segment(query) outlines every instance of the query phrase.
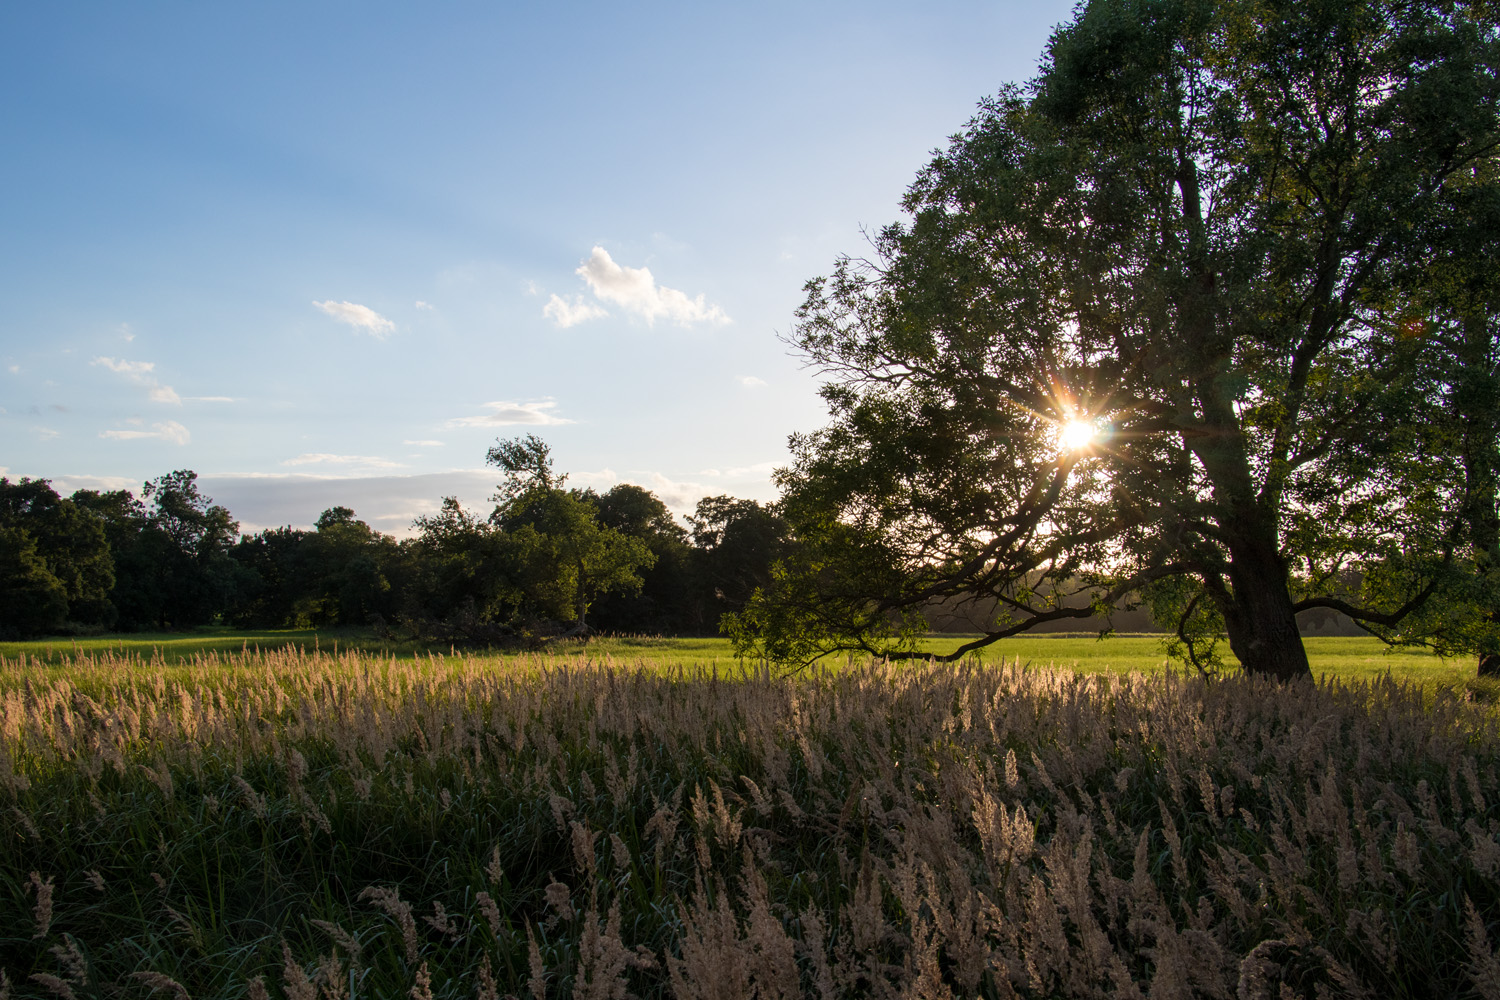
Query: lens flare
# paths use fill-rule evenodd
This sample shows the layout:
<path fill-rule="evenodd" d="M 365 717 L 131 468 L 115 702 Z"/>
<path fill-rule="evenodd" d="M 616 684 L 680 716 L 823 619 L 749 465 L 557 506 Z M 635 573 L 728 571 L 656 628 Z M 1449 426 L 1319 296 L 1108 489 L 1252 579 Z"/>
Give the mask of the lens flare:
<path fill-rule="evenodd" d="M 1058 426 L 1058 441 L 1062 449 L 1069 451 L 1080 451 L 1088 447 L 1094 441 L 1097 434 L 1097 428 L 1092 421 L 1078 418 L 1072 418 Z"/>

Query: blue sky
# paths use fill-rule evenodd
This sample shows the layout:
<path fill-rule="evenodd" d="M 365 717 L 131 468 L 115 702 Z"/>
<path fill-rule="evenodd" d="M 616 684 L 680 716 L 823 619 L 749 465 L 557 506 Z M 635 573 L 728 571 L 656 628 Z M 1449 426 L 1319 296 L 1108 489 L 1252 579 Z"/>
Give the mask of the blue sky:
<path fill-rule="evenodd" d="M 768 471 L 787 460 L 786 435 L 824 423 L 816 378 L 782 342 L 805 281 L 866 246 L 860 233 L 898 218 L 898 198 L 932 151 L 967 121 L 980 97 L 1033 74 L 1051 26 L 1069 16 L 1069 3 L 795 4 L 8 4 L 0 12 L 0 470 L 52 479 L 58 487 L 124 486 L 189 467 L 246 528 L 311 523 L 323 508 L 343 502 L 379 529 L 399 534 L 447 493 L 481 505 L 497 477 L 482 461 L 495 438 L 537 432 L 576 485 L 644 484 L 682 513 L 704 494 L 773 498 Z"/>

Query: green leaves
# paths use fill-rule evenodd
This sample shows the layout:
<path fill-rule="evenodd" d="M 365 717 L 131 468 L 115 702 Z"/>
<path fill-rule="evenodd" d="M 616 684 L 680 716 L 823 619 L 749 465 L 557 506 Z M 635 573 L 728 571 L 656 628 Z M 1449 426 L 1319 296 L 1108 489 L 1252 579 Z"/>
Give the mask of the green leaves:
<path fill-rule="evenodd" d="M 991 638 L 1074 605 L 1108 605 L 1150 585 L 1185 641 L 1223 628 L 1245 668 L 1288 676 L 1307 672 L 1293 615 L 1325 597 L 1377 618 L 1413 613 L 1466 545 L 1459 522 L 1477 490 L 1494 512 L 1494 477 L 1482 488 L 1462 450 L 1453 405 L 1473 366 L 1410 325 L 1453 313 L 1459 281 L 1494 272 L 1493 239 L 1469 222 L 1455 241 L 1453 221 L 1486 215 L 1448 190 L 1489 189 L 1497 138 L 1497 25 L 1491 10 L 1438 3 L 1244 3 L 1233 0 L 1095 0 L 1054 36 L 1038 80 L 985 101 L 966 129 L 921 172 L 902 203 L 910 219 L 879 232 L 876 262 L 839 261 L 831 277 L 809 283 L 793 341 L 827 376 L 828 427 L 793 439 L 796 464 L 780 476 L 787 519 L 816 556 L 789 562 L 756 611 L 733 623 L 745 648 L 886 647 L 891 630 L 938 599 L 967 599 L 992 610 Z M 1108 433 L 1082 450 L 1059 449 L 1055 428 L 1078 415 L 1108 426 Z M 1346 572 L 1378 577 L 1388 563 L 1399 586 L 1350 593 Z M 1483 432 L 1492 455 L 1500 420 Z M 819 599 L 843 610 L 819 616 Z M 834 539 L 847 527 L 859 545 Z"/>

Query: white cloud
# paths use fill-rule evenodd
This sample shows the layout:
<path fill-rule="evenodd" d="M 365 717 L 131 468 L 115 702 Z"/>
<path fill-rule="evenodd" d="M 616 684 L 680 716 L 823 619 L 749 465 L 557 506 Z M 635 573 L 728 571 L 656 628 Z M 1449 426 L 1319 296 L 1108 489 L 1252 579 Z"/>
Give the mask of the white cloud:
<path fill-rule="evenodd" d="M 119 326 L 118 330 L 122 338 L 128 343 L 133 341 L 136 335 L 129 323 L 123 323 Z"/>
<path fill-rule="evenodd" d="M 490 413 L 455 418 L 447 421 L 446 427 L 477 427 L 519 425 L 550 425 L 569 424 L 575 422 L 546 411 L 557 406 L 551 399 L 527 403 L 493 402 L 482 404 Z"/>
<path fill-rule="evenodd" d="M 20 366 L 17 364 L 12 364 L 8 366 L 8 371 L 13 374 L 16 374 L 20 372 Z"/>
<path fill-rule="evenodd" d="M 294 466 L 316 464 L 355 465 L 374 468 L 401 468 L 401 464 L 377 457 L 320 453 L 305 453 L 294 458 L 283 461 L 281 465 Z"/>
<path fill-rule="evenodd" d="M 36 433 L 40 440 L 46 441 L 51 440 L 59 436 L 60 432 L 54 429 L 42 426 L 33 426 L 31 430 Z"/>
<path fill-rule="evenodd" d="M 589 320 L 607 316 L 607 311 L 592 303 L 585 302 L 580 294 L 570 303 L 553 293 L 543 310 L 543 316 L 552 320 L 559 328 L 568 328 Z"/>
<path fill-rule="evenodd" d="M 117 440 L 154 439 L 162 440 L 179 445 L 187 445 L 190 440 L 190 434 L 187 428 L 174 421 L 152 423 L 152 430 L 110 430 L 101 432 L 99 436 L 104 439 Z"/>
<path fill-rule="evenodd" d="M 366 306 L 345 301 L 328 300 L 323 302 L 313 301 L 313 305 L 339 322 L 365 330 L 378 339 L 383 339 L 395 330 L 395 324 Z"/>
<path fill-rule="evenodd" d="M 114 372 L 124 375 L 135 383 L 146 386 L 148 390 L 148 398 L 154 402 L 176 405 L 181 405 L 182 399 L 172 387 L 162 384 L 151 374 L 155 367 L 154 362 L 132 361 L 102 356 L 97 356 L 90 364 L 105 367 Z"/>
<path fill-rule="evenodd" d="M 648 268 L 634 268 L 618 265 L 604 248 L 595 245 L 590 256 L 575 272 L 583 278 L 595 296 L 604 301 L 614 303 L 651 324 L 658 318 L 665 318 L 681 326 L 689 326 L 696 323 L 725 324 L 731 320 L 717 305 L 707 305 L 702 294 L 693 299 L 678 290 L 658 285 Z"/>
<path fill-rule="evenodd" d="M 138 492 L 142 481 L 117 476 L 64 475 L 62 476 L 50 477 L 54 488 L 60 495 L 67 495 L 81 489 L 93 489 L 103 492 L 124 489 Z"/>
<path fill-rule="evenodd" d="M 414 307 L 420 310 L 430 311 L 436 309 L 433 305 L 427 302 L 420 300 L 414 302 Z"/>
<path fill-rule="evenodd" d="M 620 476 L 612 469 L 606 468 L 595 472 L 574 472 L 569 474 L 570 481 L 588 486 L 597 487 L 604 489 L 609 489 L 620 482 Z"/>
<path fill-rule="evenodd" d="M 767 461 L 744 467 L 730 468 L 723 473 L 726 478 L 737 479 L 761 479 L 768 478 L 777 467 L 782 464 L 774 461 Z"/>
<path fill-rule="evenodd" d="M 685 515 L 693 512 L 699 500 L 716 492 L 696 482 L 675 481 L 658 472 L 635 472 L 627 475 L 626 480 L 649 489 L 674 513 Z"/>
<path fill-rule="evenodd" d="M 484 516 L 492 507 L 487 498 L 494 494 L 497 472 L 493 469 L 462 469 L 416 475 L 397 473 L 361 472 L 353 467 L 313 466 L 303 469 L 251 474 L 205 473 L 200 476 L 199 487 L 233 512 L 245 533 L 282 525 L 311 528 L 319 512 L 335 505 L 351 506 L 359 518 L 380 530 L 403 536 L 413 535 L 412 520 L 419 515 L 437 513 L 443 496 L 458 495 L 465 507 Z"/>
<path fill-rule="evenodd" d="M 186 401 L 197 402 L 220 402 L 227 403 L 236 401 L 236 397 L 220 396 L 190 396 L 181 398 Z"/>
<path fill-rule="evenodd" d="M 421 447 L 441 447 L 445 446 L 445 442 L 436 440 L 404 440 L 403 444 L 410 446 Z"/>
<path fill-rule="evenodd" d="M 153 371 L 155 366 L 154 362 L 131 361 L 109 357 L 98 356 L 90 364 L 103 366 L 115 372 L 139 379 Z"/>
<path fill-rule="evenodd" d="M 762 387 L 768 385 L 765 381 L 755 376 L 747 376 L 739 376 L 737 380 L 744 386 L 753 388 L 756 387 Z"/>

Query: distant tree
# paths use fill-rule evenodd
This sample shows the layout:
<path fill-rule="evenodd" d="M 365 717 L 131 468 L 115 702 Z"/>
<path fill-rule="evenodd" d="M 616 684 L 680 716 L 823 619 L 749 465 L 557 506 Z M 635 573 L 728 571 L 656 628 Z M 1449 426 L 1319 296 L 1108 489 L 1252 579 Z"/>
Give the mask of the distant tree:
<path fill-rule="evenodd" d="M 214 504 L 197 486 L 195 471 L 181 469 L 145 483 L 139 506 L 109 494 L 90 499 L 90 506 L 114 520 L 113 530 L 123 536 L 133 522 L 140 527 L 120 556 L 121 573 L 114 593 L 122 624 L 135 628 L 181 629 L 209 623 L 231 607 L 238 589 L 250 582 L 228 553 L 236 538 L 239 526 L 226 508 Z"/>
<path fill-rule="evenodd" d="M 375 617 L 387 617 L 395 607 L 391 581 L 386 574 L 390 563 L 396 560 L 398 547 L 394 539 L 373 530 L 347 507 L 335 507 L 322 512 L 316 523 L 317 531 L 307 538 L 310 588 L 316 595 L 317 607 L 313 617 L 313 624 L 366 625 Z"/>
<path fill-rule="evenodd" d="M 36 539 L 23 529 L 0 524 L 0 638 L 23 639 L 59 632 L 66 622 L 68 607 L 66 588 L 48 568 L 38 553 Z"/>
<path fill-rule="evenodd" d="M 1186 656 L 1212 665 L 1212 637 L 1222 631 L 1247 672 L 1288 679 L 1310 673 L 1294 617 L 1300 609 L 1338 609 L 1377 632 L 1399 630 L 1453 579 L 1453 567 L 1485 540 L 1464 524 L 1463 497 L 1491 489 L 1466 480 L 1459 448 L 1429 431 L 1428 419 L 1468 365 L 1423 332 L 1439 309 L 1461 327 L 1456 300 L 1434 303 L 1428 278 L 1441 261 L 1433 223 L 1452 218 L 1452 189 L 1492 168 L 1497 153 L 1500 46 L 1495 7 L 1433 0 L 1309 3 L 1290 0 L 1091 0 L 1051 38 L 1036 82 L 1000 92 L 920 175 L 903 202 L 912 219 L 879 232 L 874 262 L 841 261 L 832 278 L 809 283 L 794 342 L 828 376 L 829 427 L 793 440 L 794 464 L 777 477 L 802 553 L 737 622 L 745 643 L 807 656 L 838 647 L 912 656 L 923 608 L 936 598 L 998 601 L 1003 614 L 962 653 L 1045 622 L 1104 613 L 1139 591 L 1174 622 Z M 1475 445 L 1492 455 L 1490 432 L 1481 428 Z"/>
<path fill-rule="evenodd" d="M 129 490 L 108 491 L 78 490 L 69 497 L 74 504 L 98 521 L 102 528 L 113 560 L 115 581 L 108 595 L 115 624 L 127 628 L 145 627 L 155 624 L 160 597 L 154 588 L 155 566 L 142 536 L 147 524 L 147 514 L 144 505 Z"/>
<path fill-rule="evenodd" d="M 688 518 L 694 550 L 695 586 L 698 593 L 698 631 L 717 631 L 723 615 L 743 609 L 756 591 L 770 589 L 773 578 L 773 566 L 789 552 L 789 527 L 773 507 L 753 500 L 722 495 L 703 498 Z"/>
<path fill-rule="evenodd" d="M 316 530 L 320 532 L 337 528 L 343 526 L 358 526 L 363 525 L 367 531 L 369 527 L 359 520 L 352 508 L 341 506 L 335 506 L 325 510 L 320 514 L 315 523 Z"/>
<path fill-rule="evenodd" d="M 312 624 L 310 587 L 306 565 L 306 542 L 309 532 L 287 526 L 267 529 L 241 538 L 228 554 L 241 569 L 245 583 L 238 590 L 230 614 L 237 625 L 261 628 L 306 627 Z"/>
<path fill-rule="evenodd" d="M 400 601 L 399 619 L 413 632 L 458 638 L 500 638 L 514 634 L 514 618 L 521 598 L 513 559 L 507 542 L 497 525 L 464 509 L 456 497 L 444 497 L 438 514 L 419 517 L 413 523 L 419 534 L 412 544 L 412 572 Z"/>
<path fill-rule="evenodd" d="M 560 487 L 567 477 L 554 473 L 549 445 L 535 435 L 528 434 L 514 439 L 499 439 L 486 453 L 486 463 L 502 469 L 506 474 L 493 500 L 502 506 L 518 498 L 521 494 L 534 490 L 548 490 Z"/>
<path fill-rule="evenodd" d="M 0 477 L 0 526 L 13 533 L 0 554 L 8 563 L 2 571 L 10 581 L 11 597 L 0 605 L 0 623 L 9 622 L 11 632 L 37 634 L 36 629 L 56 630 L 71 622 L 75 626 L 105 626 L 113 620 L 113 609 L 107 598 L 114 583 L 114 567 L 106 535 L 99 521 L 73 502 L 58 495 L 47 480 L 22 478 L 18 483 Z M 62 594 L 61 617 L 54 596 Z M 41 602 L 28 608 L 28 600 Z M 50 577 L 56 587 L 43 578 Z"/>
<path fill-rule="evenodd" d="M 595 507 L 599 521 L 603 525 L 641 539 L 686 542 L 687 532 L 675 519 L 666 505 L 655 494 L 643 487 L 628 483 L 620 483 L 602 494 L 587 490 L 581 495 Z"/>
<path fill-rule="evenodd" d="M 572 622 L 576 631 L 588 630 L 587 610 L 598 595 L 614 592 L 638 592 L 643 582 L 639 572 L 652 566 L 656 558 L 644 540 L 600 524 L 597 507 L 582 492 L 562 489 L 566 477 L 554 473 L 548 447 L 533 435 L 509 441 L 501 440 L 489 450 L 486 461 L 503 469 L 506 476 L 499 486 L 491 522 L 504 532 L 515 562 L 517 582 L 529 610 L 544 617 Z"/>
<path fill-rule="evenodd" d="M 348 507 L 336 506 L 321 513 L 312 532 L 285 527 L 270 529 L 240 539 L 230 551 L 231 558 L 249 576 L 239 589 L 232 615 L 237 622 L 268 627 L 362 626 L 395 618 L 404 596 L 390 578 L 393 571 L 404 582 L 405 555 L 396 540 L 373 530 Z"/>
<path fill-rule="evenodd" d="M 694 630 L 692 549 L 687 541 L 687 533 L 663 502 L 649 490 L 634 484 L 619 484 L 601 494 L 586 489 L 581 498 L 594 505 L 600 524 L 644 542 L 656 560 L 650 567 L 640 571 L 642 585 L 638 593 L 622 592 L 601 594 L 590 608 L 591 621 L 603 631 L 666 634 Z"/>

